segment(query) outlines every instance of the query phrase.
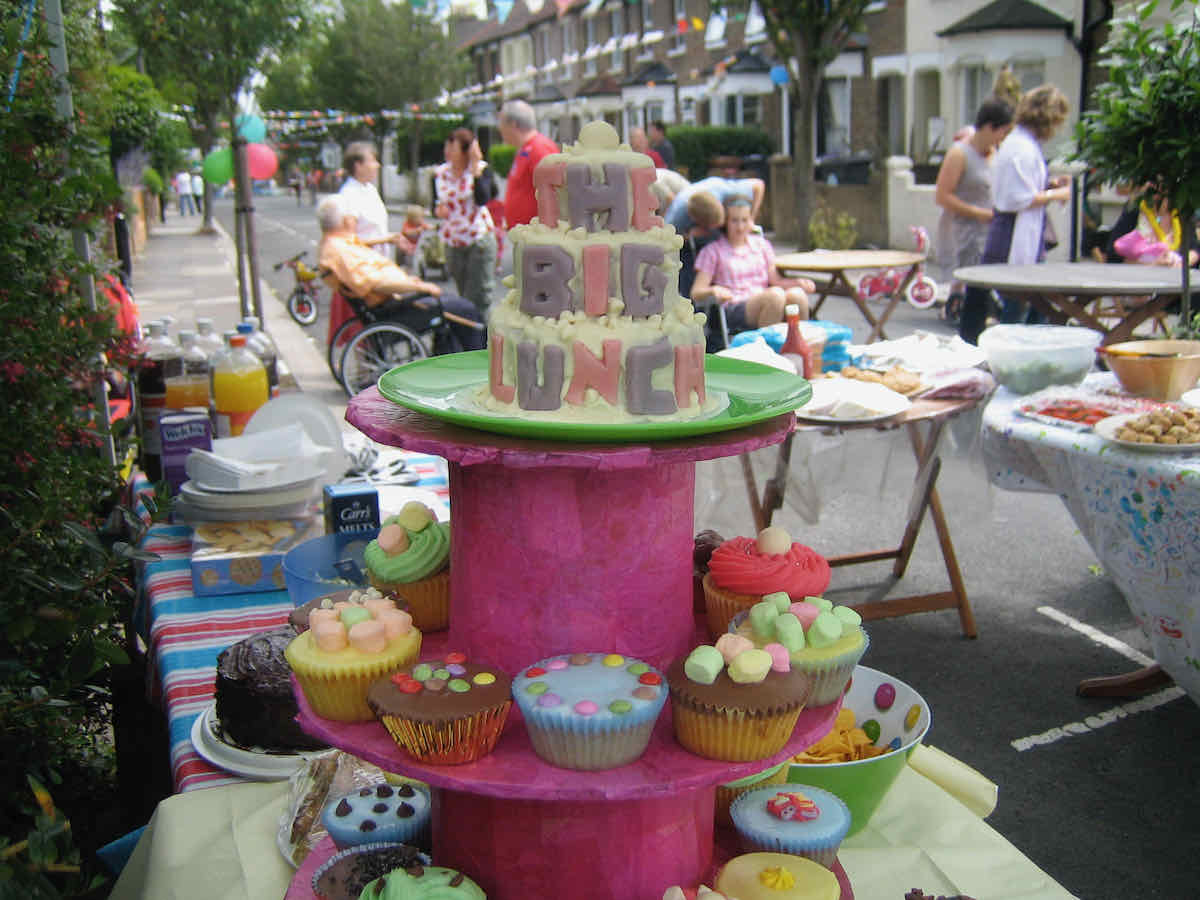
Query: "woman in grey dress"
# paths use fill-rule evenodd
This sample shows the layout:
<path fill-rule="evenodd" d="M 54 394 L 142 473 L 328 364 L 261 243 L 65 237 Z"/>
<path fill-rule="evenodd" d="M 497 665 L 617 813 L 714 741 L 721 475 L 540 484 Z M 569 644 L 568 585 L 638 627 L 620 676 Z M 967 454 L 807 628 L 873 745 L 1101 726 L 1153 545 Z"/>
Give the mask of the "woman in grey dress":
<path fill-rule="evenodd" d="M 1013 110 L 1007 103 L 991 97 L 981 105 L 977 113 L 972 135 L 952 145 L 942 162 L 936 183 L 935 202 L 942 208 L 937 237 L 937 261 L 947 275 L 957 268 L 979 263 L 992 214 L 991 156 L 1012 127 Z M 963 297 L 962 284 L 953 282 L 947 306 L 947 318 L 954 318 L 961 307 Z"/>

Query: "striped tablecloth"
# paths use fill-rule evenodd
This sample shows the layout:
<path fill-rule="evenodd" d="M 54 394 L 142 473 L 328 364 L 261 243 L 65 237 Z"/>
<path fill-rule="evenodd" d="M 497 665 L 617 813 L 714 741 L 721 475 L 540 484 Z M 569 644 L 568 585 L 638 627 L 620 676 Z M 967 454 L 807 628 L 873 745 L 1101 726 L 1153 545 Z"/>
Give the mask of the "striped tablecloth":
<path fill-rule="evenodd" d="M 169 732 L 171 769 L 176 792 L 239 782 L 243 780 L 211 765 L 197 754 L 190 737 L 193 723 L 213 699 L 217 655 L 226 647 L 256 633 L 285 623 L 292 606 L 286 591 L 259 592 L 200 598 L 193 595 L 190 569 L 191 527 L 184 525 L 154 525 L 143 540 L 141 548 L 160 554 L 161 560 L 145 565 L 134 615 L 134 624 L 147 646 L 147 693 L 165 709 Z M 406 469 L 421 476 L 415 487 L 431 490 L 445 501 L 448 497 L 445 462 L 437 457 L 405 453 Z"/>

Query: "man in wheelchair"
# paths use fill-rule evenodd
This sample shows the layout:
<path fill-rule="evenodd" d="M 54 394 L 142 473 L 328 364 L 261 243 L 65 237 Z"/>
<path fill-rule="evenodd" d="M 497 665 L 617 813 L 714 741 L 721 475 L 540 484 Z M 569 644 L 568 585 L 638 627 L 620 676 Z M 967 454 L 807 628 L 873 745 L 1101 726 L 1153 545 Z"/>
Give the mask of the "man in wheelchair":
<path fill-rule="evenodd" d="M 450 330 L 459 347 L 438 348 L 440 352 L 482 349 L 486 343 L 486 332 L 470 323 L 481 323 L 481 318 L 474 305 L 462 298 L 444 291 L 440 286 L 416 277 L 374 251 L 356 236 L 356 217 L 344 210 L 337 195 L 329 195 L 318 205 L 317 218 L 322 234 L 319 250 L 319 263 L 336 281 L 335 290 L 347 290 L 355 297 L 360 298 L 378 319 L 396 319 L 419 331 L 425 329 L 444 309 Z M 411 302 L 412 297 L 397 296 L 415 293 L 440 298 L 441 309 L 423 308 Z"/>

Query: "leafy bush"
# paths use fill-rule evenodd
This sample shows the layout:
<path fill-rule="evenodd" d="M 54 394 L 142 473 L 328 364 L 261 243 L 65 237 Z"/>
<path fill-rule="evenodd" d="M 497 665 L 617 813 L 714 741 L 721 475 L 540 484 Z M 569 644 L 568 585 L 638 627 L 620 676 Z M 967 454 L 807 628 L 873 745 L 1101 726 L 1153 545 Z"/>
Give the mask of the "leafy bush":
<path fill-rule="evenodd" d="M 515 159 L 516 150 L 514 146 L 502 143 L 492 144 L 488 151 L 488 162 L 498 175 L 507 178 Z"/>
<path fill-rule="evenodd" d="M 850 213 L 834 211 L 824 204 L 817 207 L 809 221 L 809 236 L 811 244 L 814 248 L 834 250 L 844 250 L 854 248 L 857 238 L 857 221 Z"/>
<path fill-rule="evenodd" d="M 723 126 L 674 126 L 667 129 L 667 136 L 675 150 L 676 167 L 686 170 L 689 178 L 694 181 L 707 176 L 711 159 L 718 156 L 733 156 L 744 157 L 757 154 L 766 156 L 773 152 L 773 143 L 770 136 L 760 129 Z"/>
<path fill-rule="evenodd" d="M 163 194 L 165 186 L 162 178 L 154 168 L 150 167 L 146 167 L 143 171 L 142 176 L 142 183 L 144 187 L 154 195 L 159 196 Z"/>

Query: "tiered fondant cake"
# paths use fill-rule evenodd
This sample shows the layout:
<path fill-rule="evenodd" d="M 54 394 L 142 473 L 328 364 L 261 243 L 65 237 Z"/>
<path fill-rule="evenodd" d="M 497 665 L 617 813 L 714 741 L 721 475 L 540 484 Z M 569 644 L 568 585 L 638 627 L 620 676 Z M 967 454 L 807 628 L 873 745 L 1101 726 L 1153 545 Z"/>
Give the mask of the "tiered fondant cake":
<path fill-rule="evenodd" d="M 598 120 L 583 127 L 578 144 L 539 163 L 534 176 L 539 218 L 512 230 L 515 275 L 505 283 L 512 289 L 491 311 L 489 326 L 489 385 L 479 393 L 482 404 L 493 411 L 581 422 L 605 422 L 694 418 L 719 412 L 722 400 L 705 394 L 703 317 L 677 291 L 681 237 L 655 213 L 656 199 L 650 189 L 656 174 L 651 159 L 622 145 L 612 127 Z"/>

